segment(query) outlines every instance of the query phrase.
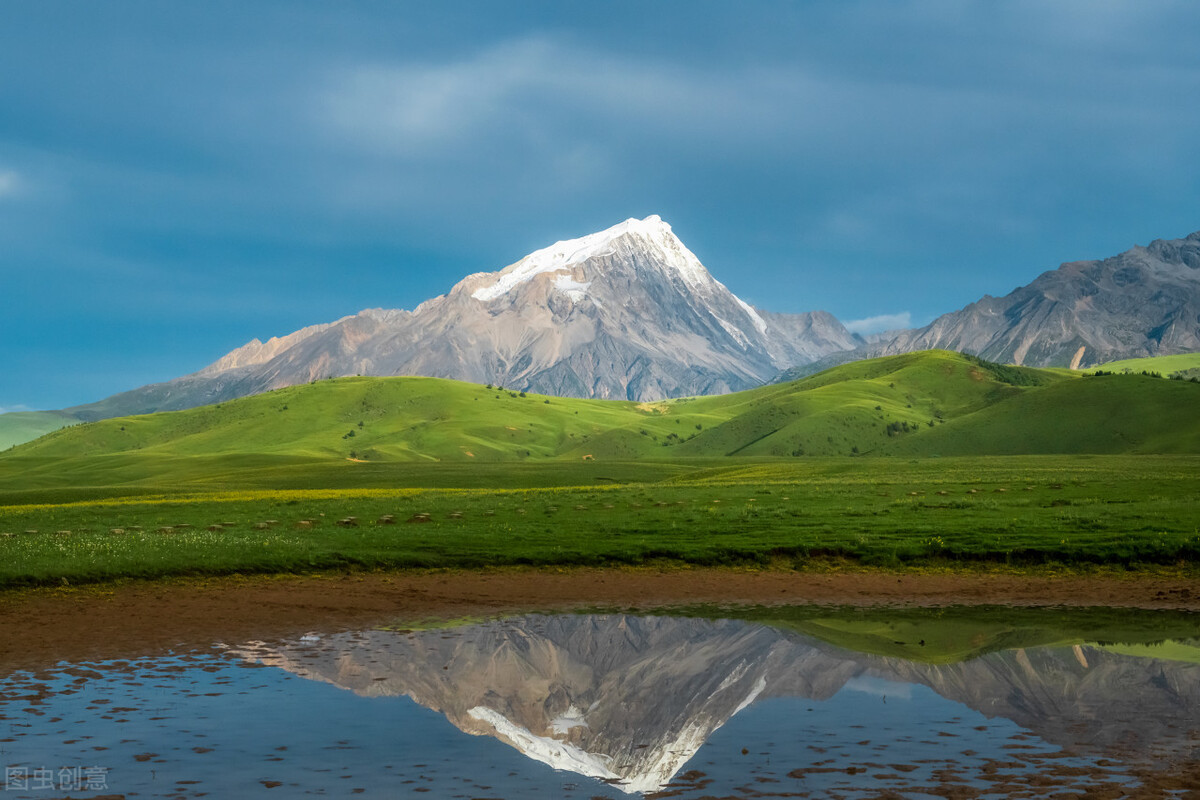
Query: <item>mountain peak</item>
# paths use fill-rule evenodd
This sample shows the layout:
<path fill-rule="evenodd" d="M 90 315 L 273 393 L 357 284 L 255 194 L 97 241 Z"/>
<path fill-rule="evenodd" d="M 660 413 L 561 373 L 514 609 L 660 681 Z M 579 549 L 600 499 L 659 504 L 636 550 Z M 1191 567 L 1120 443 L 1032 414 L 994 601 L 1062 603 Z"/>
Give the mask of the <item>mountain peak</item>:
<path fill-rule="evenodd" d="M 493 281 L 476 289 L 471 296 L 483 302 L 489 302 L 504 296 L 513 289 L 540 274 L 568 271 L 592 257 L 615 254 L 617 241 L 628 236 L 639 240 L 642 247 L 653 251 L 658 261 L 675 269 L 688 285 L 699 286 L 712 282 L 711 276 L 699 261 L 674 234 L 670 226 L 657 215 L 651 215 L 643 219 L 630 218 L 607 229 L 578 238 L 560 241 L 532 253 L 496 273 L 481 273 L 470 277 L 495 276 Z M 585 286 L 570 285 L 568 289 L 575 292 L 586 290 Z"/>

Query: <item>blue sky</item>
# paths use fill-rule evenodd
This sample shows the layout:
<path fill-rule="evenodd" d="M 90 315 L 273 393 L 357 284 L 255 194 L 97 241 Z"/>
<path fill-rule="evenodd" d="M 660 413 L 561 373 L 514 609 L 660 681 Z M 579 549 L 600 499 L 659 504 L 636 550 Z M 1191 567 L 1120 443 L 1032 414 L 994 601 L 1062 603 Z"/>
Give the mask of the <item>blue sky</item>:
<path fill-rule="evenodd" d="M 0 15 L 0 409 L 64 407 L 196 370 L 238 345 L 373 307 L 411 308 L 471 272 L 499 269 L 538 247 L 657 212 L 715 274 L 743 299 L 773 311 L 829 310 L 846 322 L 883 316 L 920 323 L 988 294 L 1002 295 L 1063 261 L 1101 256 L 1200 229 L 1200 4 L 1188 2 L 808 2 L 456 3 L 340 2 L 72 3 L 8 0 Z"/>

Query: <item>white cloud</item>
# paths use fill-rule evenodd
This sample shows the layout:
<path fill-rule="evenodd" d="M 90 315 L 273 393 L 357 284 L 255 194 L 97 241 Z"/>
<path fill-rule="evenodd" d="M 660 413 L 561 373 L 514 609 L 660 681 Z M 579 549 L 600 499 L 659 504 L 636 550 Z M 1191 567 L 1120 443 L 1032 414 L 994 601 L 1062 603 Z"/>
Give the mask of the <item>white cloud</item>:
<path fill-rule="evenodd" d="M 19 176 L 15 171 L 7 170 L 0 170 L 0 200 L 8 197 L 15 196 L 21 187 L 21 182 Z"/>
<path fill-rule="evenodd" d="M 442 151 L 460 155 L 464 143 L 483 142 L 493 156 L 497 145 L 515 140 L 540 148 L 588 139 L 644 142 L 647 134 L 677 146 L 683 141 L 718 141 L 778 138 L 795 147 L 796 128 L 826 127 L 821 115 L 797 114 L 796 108 L 836 107 L 847 88 L 828 78 L 817 78 L 798 67 L 713 70 L 594 50 L 544 38 L 512 40 L 454 61 L 363 65 L 333 74 L 318 100 L 317 115 L 340 136 L 385 151 L 418 157 Z"/>
<path fill-rule="evenodd" d="M 0 414 L 30 411 L 32 410 L 29 406 L 22 404 L 15 404 L 17 405 L 5 406 L 0 406 Z"/>
<path fill-rule="evenodd" d="M 906 311 L 893 314 L 878 315 L 862 319 L 845 322 L 844 325 L 849 331 L 863 335 L 891 330 L 911 327 L 911 313 Z"/>

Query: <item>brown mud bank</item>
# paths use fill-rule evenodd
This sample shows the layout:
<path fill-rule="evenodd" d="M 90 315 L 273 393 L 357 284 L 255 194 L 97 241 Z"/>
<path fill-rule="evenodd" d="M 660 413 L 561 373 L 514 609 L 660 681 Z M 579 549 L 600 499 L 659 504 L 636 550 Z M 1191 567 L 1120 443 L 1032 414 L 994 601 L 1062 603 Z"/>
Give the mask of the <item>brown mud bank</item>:
<path fill-rule="evenodd" d="M 980 573 L 902 573 L 879 571 L 851 571 L 820 573 L 718 569 L 521 569 L 419 573 L 406 572 L 178 580 L 99 587 L 20 590 L 0 593 L 0 671 L 57 662 L 116 658 L 212 644 L 289 636 L 310 631 L 342 630 L 395 622 L 407 623 L 523 612 L 605 608 L 648 610 L 689 603 L 777 605 L 789 604 L 923 606 L 981 605 L 1109 607 L 1200 610 L 1200 577 L 1164 574 L 1058 575 Z"/>

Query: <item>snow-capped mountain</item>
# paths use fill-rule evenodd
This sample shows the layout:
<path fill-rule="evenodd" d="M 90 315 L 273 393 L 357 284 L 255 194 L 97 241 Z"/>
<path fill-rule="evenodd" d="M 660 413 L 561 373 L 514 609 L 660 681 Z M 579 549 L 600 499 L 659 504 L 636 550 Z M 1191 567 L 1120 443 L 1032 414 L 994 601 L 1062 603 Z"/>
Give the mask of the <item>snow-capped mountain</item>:
<path fill-rule="evenodd" d="M 371 310 L 264 342 L 254 340 L 192 375 L 145 387 L 73 410 L 83 419 L 191 407 L 329 377 L 352 375 L 416 375 L 457 379 L 565 396 L 643 400 L 734 391 L 759 385 L 783 369 L 857 346 L 858 342 L 830 313 L 772 314 L 754 309 L 718 282 L 658 215 L 628 220 L 608 229 L 541 249 L 502 270 L 468 275 L 444 295 L 426 301 L 413 310 Z"/>

